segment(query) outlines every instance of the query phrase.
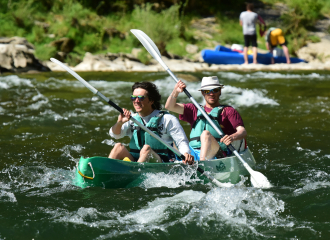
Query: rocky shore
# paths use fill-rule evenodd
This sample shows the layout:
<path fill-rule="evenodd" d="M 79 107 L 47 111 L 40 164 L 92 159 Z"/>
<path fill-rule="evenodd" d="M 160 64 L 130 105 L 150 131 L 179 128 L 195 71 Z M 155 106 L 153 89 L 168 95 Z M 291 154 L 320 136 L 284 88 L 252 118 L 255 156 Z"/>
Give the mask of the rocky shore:
<path fill-rule="evenodd" d="M 209 64 L 202 61 L 198 62 L 195 62 L 182 59 L 170 59 L 163 56 L 162 59 L 172 72 L 187 72 L 210 71 L 217 71 L 221 70 L 228 71 L 282 71 L 295 70 L 300 71 L 307 70 L 330 70 L 330 60 L 324 63 L 317 61 L 313 61 L 308 63 L 286 64 L 280 64 L 266 65 L 260 64 L 238 65 L 231 65 Z M 160 72 L 165 70 L 156 60 L 151 60 L 151 64 L 147 65 L 143 64 L 133 57 L 126 54 L 118 54 L 114 60 L 110 60 L 107 55 L 93 55 L 90 53 L 86 53 L 82 63 L 70 68 L 77 72 L 92 71 L 113 72 L 113 71 L 136 72 Z M 55 63 L 48 61 L 44 63 L 53 71 L 65 71 Z M 114 57 L 115 54 L 110 54 Z"/>
<path fill-rule="evenodd" d="M 319 43 L 310 43 L 299 51 L 299 57 L 307 60 L 309 63 L 263 65 L 264 64 L 235 65 L 222 65 L 205 63 L 201 57 L 200 52 L 196 54 L 196 60 L 183 59 L 161 57 L 167 66 L 174 72 L 222 71 L 295 71 L 330 70 L 330 61 L 324 56 L 330 56 L 330 39 L 329 35 L 324 35 Z M 51 61 L 46 61 L 42 62 L 35 58 L 33 46 L 24 39 L 17 37 L 0 41 L 0 68 L 1 72 L 11 72 L 15 73 L 24 72 L 49 71 L 66 71 Z M 134 54 L 114 54 L 110 53 L 99 55 L 94 55 L 87 52 L 84 57 L 82 62 L 75 66 L 70 66 L 75 72 L 90 71 L 94 71 L 111 72 L 115 71 L 124 72 L 160 72 L 165 70 L 156 60 L 152 59 L 148 65 L 142 64 Z"/>
<path fill-rule="evenodd" d="M 262 65 L 264 64 L 234 65 L 227 65 L 209 64 L 204 62 L 201 55 L 201 51 L 198 52 L 198 47 L 190 44 L 186 45 L 186 51 L 194 55 L 190 59 L 183 57 L 171 55 L 161 57 L 168 67 L 174 72 L 222 71 L 315 71 L 330 70 L 330 34 L 323 30 L 330 26 L 330 19 L 327 19 L 320 23 L 324 29 L 311 33 L 319 37 L 320 42 L 314 43 L 309 43 L 299 50 L 297 54 L 299 58 L 305 59 L 309 63 Z M 44 71 L 66 71 L 51 61 L 40 61 L 34 55 L 34 46 L 25 39 L 16 37 L 10 38 L 0 38 L 0 72 L 10 72 L 14 73 Z M 115 71 L 124 72 L 159 72 L 164 71 L 163 67 L 155 60 L 151 59 L 148 65 L 141 63 L 137 56 L 143 47 L 139 49 L 133 49 L 131 54 L 123 53 L 112 53 L 93 55 L 87 51 L 81 63 L 75 66 L 70 66 L 75 72 L 90 71 L 94 71 L 111 72 Z M 215 18 L 206 18 L 195 23 L 191 26 L 202 29 L 207 25 L 214 26 Z M 214 46 L 221 44 L 214 41 L 209 40 L 211 45 Z M 258 49 L 258 52 L 265 53 L 265 49 Z M 202 37 L 206 34 L 201 30 Z M 64 41 L 56 43 L 63 45 Z M 61 56 L 61 51 L 56 55 Z M 60 49 L 64 48 L 61 45 Z"/>

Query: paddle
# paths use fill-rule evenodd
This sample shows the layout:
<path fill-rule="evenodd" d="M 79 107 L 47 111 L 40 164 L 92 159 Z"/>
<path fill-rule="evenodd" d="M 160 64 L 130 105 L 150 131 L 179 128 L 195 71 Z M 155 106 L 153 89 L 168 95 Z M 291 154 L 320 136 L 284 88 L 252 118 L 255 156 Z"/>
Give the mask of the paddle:
<path fill-rule="evenodd" d="M 121 113 L 123 114 L 124 113 L 122 109 L 117 105 L 109 99 L 88 83 L 82 78 L 74 71 L 70 68 L 61 62 L 56 59 L 52 58 L 50 60 L 55 63 L 57 64 L 67 71 L 78 80 L 86 87 L 92 92 L 97 95 L 106 102 L 112 106 Z M 163 144 L 183 160 L 185 159 L 185 156 L 180 153 L 179 151 L 168 144 L 164 141 L 157 135 L 137 120 L 131 116 L 130 120 L 137 124 L 137 125 L 152 136 Z M 197 169 L 200 173 L 204 175 L 212 182 L 219 187 L 230 187 L 234 185 L 230 183 L 222 183 L 217 180 L 212 176 L 199 167 Z"/>
<path fill-rule="evenodd" d="M 146 49 L 151 55 L 155 59 L 159 62 L 162 66 L 177 83 L 179 81 L 176 77 L 171 71 L 162 59 L 159 50 L 155 44 L 143 31 L 135 29 L 131 29 L 131 31 L 139 40 Z M 248 171 L 250 173 L 251 177 L 250 176 L 252 186 L 260 188 L 269 188 L 272 186 L 266 177 L 261 173 L 253 170 L 244 160 L 231 144 L 227 147 L 237 156 L 237 158 L 241 161 L 243 165 Z M 185 93 L 192 102 L 203 115 L 214 129 L 216 130 L 219 135 L 223 137 L 223 135 L 219 128 L 217 127 L 204 110 L 195 100 L 185 88 L 184 90 Z"/>

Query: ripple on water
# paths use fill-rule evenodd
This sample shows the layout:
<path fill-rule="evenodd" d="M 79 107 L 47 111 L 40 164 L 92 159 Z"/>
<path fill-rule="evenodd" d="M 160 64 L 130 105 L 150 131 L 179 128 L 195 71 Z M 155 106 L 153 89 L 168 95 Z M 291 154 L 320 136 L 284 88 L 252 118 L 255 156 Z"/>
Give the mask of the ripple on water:
<path fill-rule="evenodd" d="M 55 214 L 48 209 L 43 210 L 52 214 L 54 221 L 67 222 L 98 228 L 106 228 L 107 234 L 99 236 L 101 239 L 122 236 L 132 233 L 150 233 L 157 230 L 166 233 L 170 233 L 175 228 L 181 227 L 190 229 L 195 228 L 205 231 L 205 229 L 213 230 L 215 226 L 218 232 L 225 235 L 232 234 L 242 234 L 247 231 L 254 236 L 264 236 L 257 228 L 288 226 L 293 222 L 285 218 L 281 218 L 278 214 L 284 211 L 284 202 L 275 198 L 273 193 L 251 188 L 214 188 L 206 193 L 199 191 L 185 190 L 180 193 L 170 197 L 158 198 L 152 201 L 148 202 L 146 206 L 140 209 L 127 212 L 102 212 L 93 208 L 80 208 L 76 211 L 70 212 L 63 210 Z"/>

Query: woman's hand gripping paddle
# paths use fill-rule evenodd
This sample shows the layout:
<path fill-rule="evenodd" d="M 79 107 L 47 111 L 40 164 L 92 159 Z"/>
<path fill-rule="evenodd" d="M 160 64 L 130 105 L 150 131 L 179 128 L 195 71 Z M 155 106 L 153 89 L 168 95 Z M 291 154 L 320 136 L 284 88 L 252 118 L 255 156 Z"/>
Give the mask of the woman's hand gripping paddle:
<path fill-rule="evenodd" d="M 177 83 L 179 81 L 176 77 L 171 71 L 162 59 L 159 50 L 155 44 L 143 31 L 135 29 L 131 29 L 131 31 L 139 40 L 146 49 L 151 55 L 155 59 L 159 62 L 162 66 Z M 228 147 L 237 157 L 250 174 L 251 178 L 251 183 L 253 187 L 262 188 L 268 188 L 272 187 L 272 186 L 266 177 L 261 173 L 253 170 L 244 160 L 234 147 L 230 144 Z M 184 90 L 185 93 L 192 102 L 203 115 L 214 129 L 215 129 L 220 136 L 224 136 L 220 130 L 214 123 L 210 118 L 206 112 L 200 106 L 185 88 Z"/>
<path fill-rule="evenodd" d="M 60 66 L 68 72 L 78 80 L 86 87 L 92 92 L 97 95 L 106 102 L 112 106 L 121 113 L 123 114 L 123 110 L 117 105 L 109 99 L 88 83 L 82 78 L 74 71 L 70 68 L 61 62 L 56 59 L 52 58 L 50 60 Z M 131 116 L 130 120 L 137 124 L 137 125 L 152 136 L 163 144 L 178 156 L 182 159 L 184 160 L 186 158 L 180 152 L 168 144 L 164 141 L 157 135 L 141 123 L 134 118 L 132 117 Z M 228 183 L 222 183 L 217 180 L 213 177 L 207 173 L 202 169 L 199 166 L 197 169 L 200 173 L 205 175 L 209 180 L 219 187 L 229 187 L 233 186 L 232 184 Z"/>

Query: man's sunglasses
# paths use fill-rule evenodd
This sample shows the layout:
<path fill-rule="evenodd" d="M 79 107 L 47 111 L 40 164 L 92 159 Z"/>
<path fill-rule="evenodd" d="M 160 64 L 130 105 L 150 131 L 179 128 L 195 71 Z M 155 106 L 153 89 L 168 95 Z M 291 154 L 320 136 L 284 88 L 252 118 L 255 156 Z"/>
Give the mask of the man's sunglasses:
<path fill-rule="evenodd" d="M 131 100 L 134 101 L 135 101 L 138 97 L 139 101 L 143 101 L 144 100 L 146 96 L 144 96 L 138 95 L 140 96 L 131 95 Z"/>
<path fill-rule="evenodd" d="M 202 90 L 202 92 L 206 94 L 217 93 L 221 91 L 221 88 L 214 88 L 216 89 L 206 90 Z"/>

